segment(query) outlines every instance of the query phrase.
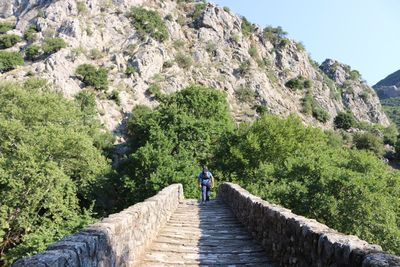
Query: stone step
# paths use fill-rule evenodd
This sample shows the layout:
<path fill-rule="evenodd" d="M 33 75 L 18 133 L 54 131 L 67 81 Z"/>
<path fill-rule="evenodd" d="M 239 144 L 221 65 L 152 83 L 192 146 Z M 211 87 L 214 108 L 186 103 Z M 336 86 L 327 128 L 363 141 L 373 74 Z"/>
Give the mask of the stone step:
<path fill-rule="evenodd" d="M 221 264 L 230 265 L 234 264 L 257 263 L 261 264 L 266 263 L 271 263 L 265 256 L 265 252 L 235 253 L 230 253 L 226 254 L 220 253 L 177 253 L 162 251 L 163 252 L 153 251 L 149 251 L 146 256 L 144 260 L 147 261 L 152 261 L 170 264 L 186 264 L 190 265 L 199 264 Z"/>
<path fill-rule="evenodd" d="M 187 252 L 191 253 L 195 252 L 212 253 L 233 253 L 256 252 L 263 252 L 264 248 L 258 245 L 249 244 L 247 245 L 239 244 L 241 245 L 223 245 L 217 244 L 213 246 L 210 245 L 208 246 L 202 244 L 201 246 L 195 245 L 191 246 L 187 244 L 163 242 L 154 241 L 151 249 L 154 251 L 167 251 L 180 253 Z"/>
<path fill-rule="evenodd" d="M 244 227 L 239 223 L 231 211 L 225 204 L 218 201 L 211 201 L 205 205 L 201 205 L 195 200 L 184 200 L 180 204 L 165 226 L 161 229 L 156 238 L 151 245 L 139 266 L 183 266 L 187 267 L 194 266 L 206 266 L 210 267 L 215 266 L 228 266 L 232 267 L 237 266 L 263 266 L 270 267 L 274 266 L 269 260 L 262 246 L 256 244 Z"/>

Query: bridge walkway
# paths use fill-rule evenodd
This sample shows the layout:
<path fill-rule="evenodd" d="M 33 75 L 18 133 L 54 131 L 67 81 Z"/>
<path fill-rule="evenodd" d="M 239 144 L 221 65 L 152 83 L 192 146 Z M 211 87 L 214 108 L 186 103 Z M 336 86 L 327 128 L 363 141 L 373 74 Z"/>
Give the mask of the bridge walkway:
<path fill-rule="evenodd" d="M 220 266 L 238 267 L 241 266 L 260 266 L 271 267 L 276 266 L 267 258 L 264 248 L 255 243 L 250 235 L 242 225 L 237 220 L 228 206 L 217 200 L 213 200 L 204 205 L 200 205 L 197 200 L 184 200 L 180 204 L 165 226 L 160 231 L 156 239 L 148 250 L 139 266 L 150 266 L 154 267 L 163 266 Z"/>

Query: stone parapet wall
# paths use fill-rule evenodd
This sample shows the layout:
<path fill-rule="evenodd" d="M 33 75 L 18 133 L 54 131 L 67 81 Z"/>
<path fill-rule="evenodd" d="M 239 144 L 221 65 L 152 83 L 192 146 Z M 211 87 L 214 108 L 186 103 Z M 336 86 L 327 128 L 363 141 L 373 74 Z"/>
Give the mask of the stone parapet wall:
<path fill-rule="evenodd" d="M 53 267 L 70 266 L 135 266 L 147 247 L 148 247 L 156 236 L 159 230 L 167 221 L 183 198 L 183 188 L 181 184 L 175 184 L 165 188 L 156 195 L 140 203 L 134 205 L 126 209 L 119 213 L 111 215 L 100 222 L 89 226 L 76 234 L 68 236 L 57 242 L 51 245 L 42 253 L 18 261 L 12 265 L 13 267 L 30 266 L 49 266 Z"/>
<path fill-rule="evenodd" d="M 308 219 L 302 216 L 294 214 L 289 210 L 276 205 L 273 205 L 251 194 L 239 186 L 231 183 L 223 183 L 219 188 L 218 197 L 228 204 L 238 219 L 248 230 L 257 241 L 263 245 L 269 255 L 281 266 L 311 266 L 326 267 L 331 266 L 339 267 L 344 266 L 353 267 L 357 266 L 368 267 L 384 267 L 400 266 L 400 257 L 387 254 L 383 252 L 380 246 L 376 245 L 371 245 L 355 236 L 342 234 L 312 219 Z"/>

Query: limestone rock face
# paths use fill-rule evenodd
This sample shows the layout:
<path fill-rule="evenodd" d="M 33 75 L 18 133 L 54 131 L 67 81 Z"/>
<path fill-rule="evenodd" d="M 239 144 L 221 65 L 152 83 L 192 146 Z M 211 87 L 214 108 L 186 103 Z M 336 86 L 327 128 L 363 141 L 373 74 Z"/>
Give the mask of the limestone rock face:
<path fill-rule="evenodd" d="M 380 102 L 375 91 L 362 80 L 358 72 L 353 70 L 348 66 L 327 58 L 320 66 L 321 70 L 339 86 L 342 90 L 342 102 L 347 109 L 351 110 L 355 117 L 362 121 L 366 121 L 385 125 L 389 125 L 389 122 L 385 114 L 382 110 Z"/>
<path fill-rule="evenodd" d="M 257 27 L 251 34 L 244 34 L 241 29 L 242 19 L 218 6 L 208 3 L 198 15 L 194 15 L 196 3 L 178 3 L 172 0 L 87 0 L 83 1 L 71 0 L 12 0 L 0 2 L 0 19 L 10 21 L 16 21 L 15 33 L 22 35 L 29 26 L 33 24 L 40 30 L 34 43 L 41 44 L 47 37 L 61 37 L 68 43 L 67 47 L 50 56 L 40 58 L 33 62 L 28 60 L 24 66 L 0 75 L 0 80 L 27 80 L 28 73 L 49 80 L 58 91 L 71 98 L 77 93 L 85 89 L 74 73 L 79 64 L 91 64 L 109 69 L 109 91 L 97 93 L 99 114 L 106 127 L 118 134 L 122 130 L 121 123 L 135 105 L 140 104 L 154 106 L 158 103 L 145 92 L 150 85 L 156 82 L 164 93 L 171 93 L 195 83 L 213 87 L 226 92 L 231 111 L 237 121 L 252 120 L 257 117 L 256 107 L 263 106 L 270 113 L 285 116 L 296 112 L 306 124 L 326 128 L 332 128 L 334 118 L 338 112 L 348 109 L 352 110 L 357 120 L 388 125 L 388 121 L 373 90 L 359 80 L 351 80 L 351 73 L 347 71 L 344 65 L 331 60 L 326 61 L 320 68 L 310 59 L 306 51 L 295 41 L 286 39 L 279 43 L 274 42 L 263 35 L 263 30 Z M 125 15 L 133 5 L 156 11 L 161 15 L 169 33 L 168 41 L 159 42 L 149 37 L 140 38 L 130 19 Z M 310 113 L 304 112 L 304 100 L 306 96 L 311 97 L 314 104 L 329 113 L 329 120 L 321 123 Z M 287 82 L 298 77 L 308 80 L 312 83 L 311 89 L 293 90 L 286 86 Z M 118 91 L 121 99 L 119 105 L 106 97 L 113 91 Z M 239 97 L 242 90 L 249 92 L 255 97 L 245 101 Z M 22 42 L 11 49 L 24 51 L 30 43 Z M 129 74 L 125 73 L 128 67 L 137 71 Z"/>
<path fill-rule="evenodd" d="M 375 85 L 373 87 L 376 91 L 379 97 L 382 99 L 394 97 L 399 97 L 400 95 L 400 70 L 398 70 L 380 81 Z"/>

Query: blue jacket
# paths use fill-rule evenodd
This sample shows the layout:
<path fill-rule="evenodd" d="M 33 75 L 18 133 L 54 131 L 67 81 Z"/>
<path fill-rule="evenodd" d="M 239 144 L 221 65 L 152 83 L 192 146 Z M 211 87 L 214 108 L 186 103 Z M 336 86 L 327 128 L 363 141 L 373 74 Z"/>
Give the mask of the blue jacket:
<path fill-rule="evenodd" d="M 207 173 L 207 177 L 202 171 L 198 176 L 198 182 L 200 183 L 204 180 L 209 179 L 213 179 L 213 177 L 212 173 L 208 171 Z"/>

